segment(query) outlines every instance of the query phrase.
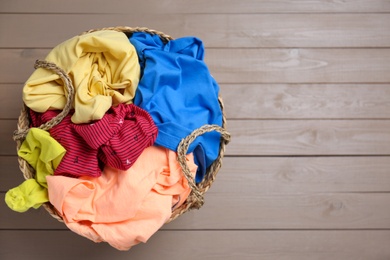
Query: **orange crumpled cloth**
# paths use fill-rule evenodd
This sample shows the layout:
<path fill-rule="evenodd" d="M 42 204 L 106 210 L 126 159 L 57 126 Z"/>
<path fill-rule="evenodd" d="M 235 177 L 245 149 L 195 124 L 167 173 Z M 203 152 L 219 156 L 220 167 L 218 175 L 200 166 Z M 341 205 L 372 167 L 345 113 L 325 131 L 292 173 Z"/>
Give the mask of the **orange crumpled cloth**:
<path fill-rule="evenodd" d="M 128 250 L 133 246 L 141 242 L 145 242 L 170 218 L 173 208 L 180 206 L 187 198 L 191 190 L 178 162 L 176 153 L 166 148 L 156 146 L 152 146 L 145 149 L 132 167 L 125 171 L 116 169 L 106 166 L 101 176 L 96 178 L 87 176 L 76 178 L 61 176 L 47 176 L 49 196 L 50 201 L 61 214 L 66 225 L 73 231 L 96 242 L 107 242 L 113 247 L 119 250 Z M 187 157 L 187 162 L 194 178 L 197 168 L 191 152 Z"/>

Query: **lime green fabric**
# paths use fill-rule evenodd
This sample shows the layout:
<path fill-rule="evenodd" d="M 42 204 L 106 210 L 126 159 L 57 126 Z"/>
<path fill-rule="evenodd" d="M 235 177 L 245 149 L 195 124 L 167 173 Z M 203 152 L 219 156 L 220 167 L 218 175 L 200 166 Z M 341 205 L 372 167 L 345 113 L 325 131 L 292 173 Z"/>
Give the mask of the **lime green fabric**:
<path fill-rule="evenodd" d="M 46 175 L 52 175 L 54 171 L 57 167 L 61 161 L 66 152 L 65 148 L 52 137 L 50 135 L 47 131 L 42 130 L 38 128 L 31 128 L 28 133 L 25 140 L 22 144 L 18 152 L 19 156 L 24 159 L 36 170 L 36 174 L 35 178 L 38 183 L 43 186 L 47 188 Z"/>
<path fill-rule="evenodd" d="M 14 188 L 9 190 L 6 194 L 5 199 L 7 206 L 13 210 L 21 213 L 26 211 L 32 207 L 36 209 L 49 200 L 48 196 L 48 192 L 46 188 L 41 186 L 35 179 L 28 179 L 18 186 Z"/>
<path fill-rule="evenodd" d="M 51 175 L 60 163 L 66 151 L 55 139 L 51 137 L 49 133 L 43 130 L 36 128 L 31 128 L 29 131 L 18 152 L 19 156 L 27 161 L 35 170 L 35 178 L 26 180 L 18 186 L 9 190 L 6 194 L 5 201 L 8 207 L 13 210 L 19 212 L 24 212 L 31 208 L 38 208 L 44 203 L 49 201 L 48 194 L 46 176 Z"/>

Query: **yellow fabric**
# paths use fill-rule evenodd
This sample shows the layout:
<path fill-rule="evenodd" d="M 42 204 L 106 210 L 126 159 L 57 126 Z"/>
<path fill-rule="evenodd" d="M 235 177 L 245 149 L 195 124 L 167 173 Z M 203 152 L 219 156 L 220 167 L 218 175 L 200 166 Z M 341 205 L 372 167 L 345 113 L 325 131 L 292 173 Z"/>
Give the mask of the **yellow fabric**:
<path fill-rule="evenodd" d="M 56 46 L 46 57 L 47 61 L 53 62 L 63 69 L 70 76 L 76 90 L 75 99 L 73 104 L 75 111 L 72 117 L 72 123 L 84 123 L 102 118 L 106 111 L 112 106 L 121 103 L 131 103 L 138 85 L 140 74 L 137 52 L 124 33 L 110 30 L 103 30 L 74 37 Z M 57 74 L 47 69 L 38 68 L 27 81 L 23 90 L 23 100 L 27 106 L 37 112 L 44 112 L 50 109 L 63 109 L 66 102 L 66 95 L 63 83 Z"/>
<path fill-rule="evenodd" d="M 47 131 L 42 130 L 38 128 L 31 128 L 28 133 L 24 141 L 19 149 L 18 154 L 21 158 L 25 159 L 36 171 L 35 178 L 40 185 L 47 188 L 46 175 L 52 175 L 54 171 L 57 167 L 61 161 L 66 152 L 65 148 L 52 137 L 50 135 Z"/>
<path fill-rule="evenodd" d="M 20 212 L 24 212 L 28 210 L 28 209 L 32 207 L 36 209 L 44 203 L 49 201 L 47 189 L 43 187 L 34 179 L 28 179 L 18 186 L 8 191 L 5 196 L 5 201 L 8 207 L 15 211 Z"/>
<path fill-rule="evenodd" d="M 8 207 L 17 212 L 26 212 L 30 207 L 37 208 L 39 207 L 44 203 L 49 201 L 48 194 L 46 176 L 52 175 L 54 171 L 61 161 L 66 151 L 55 139 L 51 137 L 49 133 L 43 130 L 36 128 L 31 128 L 28 133 L 19 150 L 18 155 L 23 158 L 36 170 L 35 175 L 35 179 L 29 179 L 24 181 L 23 183 L 7 192 L 5 197 L 5 201 Z"/>

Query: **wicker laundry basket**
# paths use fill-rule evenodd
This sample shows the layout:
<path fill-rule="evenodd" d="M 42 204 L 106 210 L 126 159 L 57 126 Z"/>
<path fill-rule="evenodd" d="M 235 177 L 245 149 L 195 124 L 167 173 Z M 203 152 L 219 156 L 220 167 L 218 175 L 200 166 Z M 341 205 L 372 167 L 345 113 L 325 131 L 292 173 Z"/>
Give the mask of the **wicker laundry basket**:
<path fill-rule="evenodd" d="M 178 160 L 187 179 L 191 188 L 191 193 L 185 202 L 179 207 L 173 211 L 171 217 L 166 223 L 170 222 L 189 210 L 194 208 L 198 209 L 203 205 L 204 201 L 203 197 L 214 181 L 218 172 L 221 167 L 226 145 L 230 142 L 230 135 L 226 130 L 226 120 L 223 108 L 223 102 L 221 97 L 218 98 L 223 115 L 222 127 L 215 125 L 205 125 L 194 131 L 180 142 L 178 149 Z M 210 131 L 218 131 L 221 135 L 221 139 L 220 143 L 219 154 L 217 158 L 207 170 L 205 178 L 200 183 L 196 184 L 191 175 L 190 170 L 186 162 L 186 155 L 189 145 L 199 136 Z M 35 68 L 44 68 L 53 71 L 58 74 L 63 81 L 68 94 L 67 102 L 62 112 L 56 117 L 39 127 L 44 130 L 48 130 L 59 123 L 68 113 L 73 103 L 74 93 L 72 82 L 67 74 L 55 64 L 48 62 L 38 60 L 35 64 Z M 28 108 L 24 105 L 18 120 L 17 129 L 14 133 L 13 137 L 17 144 L 18 151 L 29 130 L 30 125 L 30 121 L 28 113 Z M 135 32 L 145 32 L 150 34 L 157 35 L 166 43 L 174 38 L 161 32 L 141 27 L 107 27 L 109 28 L 94 29 L 83 33 L 83 34 L 101 30 L 113 30 L 122 32 L 129 36 Z M 34 178 L 35 170 L 23 159 L 18 157 L 19 165 L 25 179 Z M 53 205 L 48 202 L 43 205 L 50 215 L 60 221 L 63 220 Z"/>

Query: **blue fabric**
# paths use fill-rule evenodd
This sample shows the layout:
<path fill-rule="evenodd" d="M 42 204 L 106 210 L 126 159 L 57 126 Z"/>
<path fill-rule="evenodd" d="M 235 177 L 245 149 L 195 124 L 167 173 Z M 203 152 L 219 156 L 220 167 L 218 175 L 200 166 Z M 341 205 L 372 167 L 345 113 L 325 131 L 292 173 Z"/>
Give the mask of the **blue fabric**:
<path fill-rule="evenodd" d="M 159 36 L 141 32 L 136 32 L 129 39 L 136 49 L 141 67 L 141 78 L 133 102 L 150 113 L 159 131 L 155 144 L 176 151 L 180 140 L 187 136 L 193 131 L 206 124 L 216 124 L 222 127 L 222 112 L 218 100 L 219 86 L 211 75 L 207 66 L 203 60 L 204 56 L 204 47 L 200 39 L 193 37 L 185 37 L 163 43 Z M 216 132 L 210 132 L 198 137 L 190 146 L 188 152 L 194 152 L 195 160 L 199 168 L 196 177 L 196 182 L 200 182 L 204 177 L 206 170 L 217 157 L 219 152 L 220 134 Z"/>

